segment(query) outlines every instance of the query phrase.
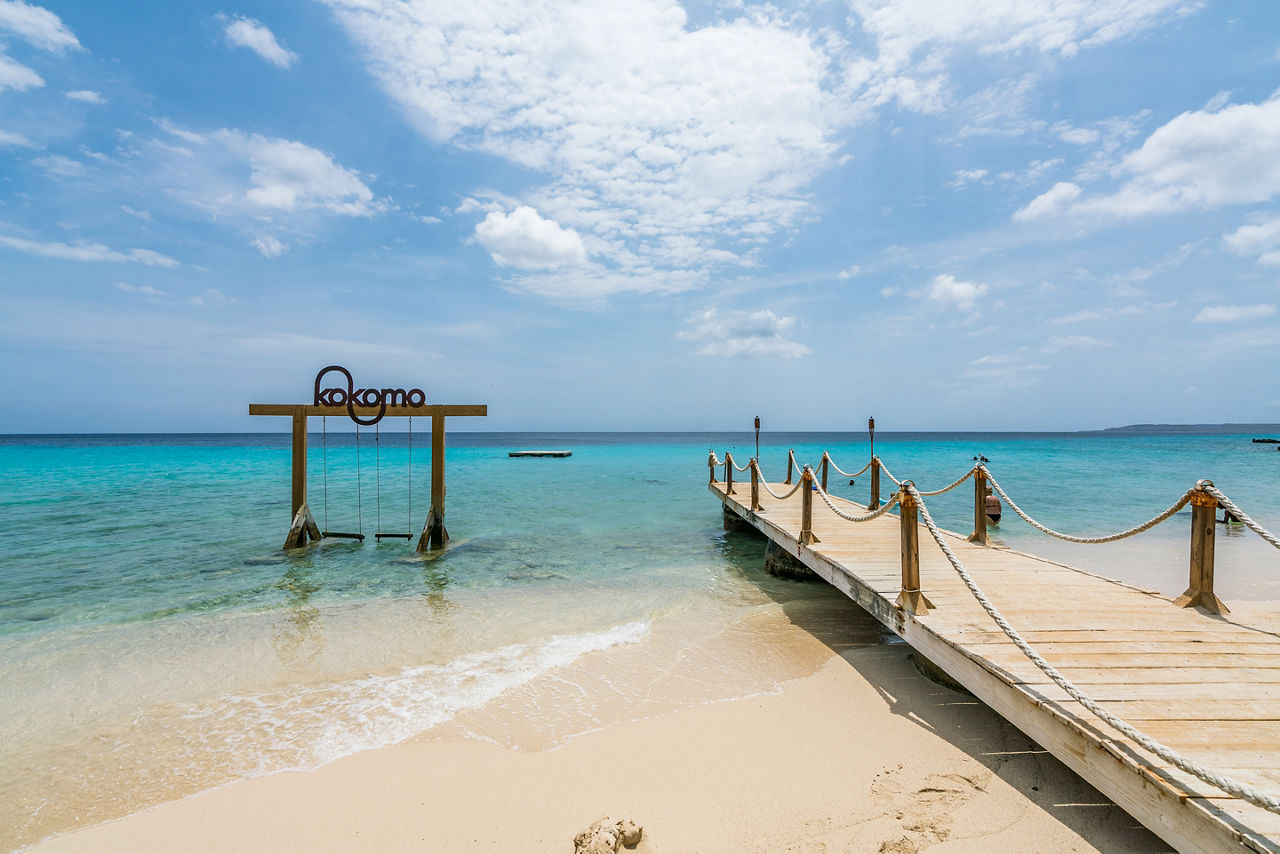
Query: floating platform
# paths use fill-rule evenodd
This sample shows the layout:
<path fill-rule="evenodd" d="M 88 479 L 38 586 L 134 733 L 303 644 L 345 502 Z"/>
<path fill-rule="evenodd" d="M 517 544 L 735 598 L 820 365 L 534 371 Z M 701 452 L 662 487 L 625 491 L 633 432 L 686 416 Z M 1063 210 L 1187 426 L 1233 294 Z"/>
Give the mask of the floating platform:
<path fill-rule="evenodd" d="M 965 535 L 943 532 L 950 547 L 1003 614 L 1049 662 L 1105 708 L 1171 748 L 1222 773 L 1271 794 L 1280 793 L 1280 618 L 1273 604 L 1232 603 L 1229 615 L 1210 615 L 1193 608 L 1179 608 L 1162 595 L 1029 554 L 967 542 Z M 852 599 L 946 673 L 1176 849 L 1185 852 L 1280 852 L 1280 816 L 1233 796 L 1171 765 L 1105 724 L 1044 675 L 989 618 L 924 529 L 920 528 L 919 585 L 935 608 L 919 616 L 895 604 L 902 586 L 901 519 L 891 514 L 856 525 L 838 517 L 816 498 L 812 501 L 812 544 L 801 544 L 802 496 L 777 501 L 761 488 L 758 510 L 751 510 L 750 482 L 711 482 L 710 489 L 725 508 Z M 865 513 L 863 506 L 832 496 L 832 501 L 848 513 Z M 857 709 L 849 709 L 850 725 L 856 726 Z"/>
<path fill-rule="evenodd" d="M 573 451 L 562 450 L 523 450 L 509 452 L 508 457 L 540 457 L 561 458 L 570 457 Z"/>

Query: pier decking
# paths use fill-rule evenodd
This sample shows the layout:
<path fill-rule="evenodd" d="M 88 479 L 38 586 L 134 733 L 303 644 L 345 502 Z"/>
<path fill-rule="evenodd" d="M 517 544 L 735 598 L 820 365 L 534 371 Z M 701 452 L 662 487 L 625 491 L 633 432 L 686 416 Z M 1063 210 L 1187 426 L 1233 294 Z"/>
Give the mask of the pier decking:
<path fill-rule="evenodd" d="M 1280 815 L 1228 794 L 1161 759 L 1103 722 L 1052 681 L 1002 632 L 975 599 L 923 526 L 919 527 L 919 585 L 932 610 L 898 607 L 907 558 L 900 516 L 888 514 L 856 524 L 839 517 L 814 495 L 809 481 L 784 501 L 737 479 L 730 494 L 713 469 L 710 489 L 729 512 L 752 526 L 863 607 L 927 658 L 1179 851 L 1280 851 Z M 1280 613 L 1233 603 L 1225 616 L 1175 606 L 1167 597 L 1029 554 L 968 542 L 965 535 L 943 532 L 949 546 L 992 602 L 1045 660 L 1106 709 L 1163 744 L 1213 770 L 1273 796 L 1280 794 Z M 830 500 L 847 513 L 864 514 L 865 507 L 833 496 Z M 808 527 L 802 525 L 803 504 L 811 502 Z M 771 484 L 778 494 L 792 489 L 790 484 Z"/>

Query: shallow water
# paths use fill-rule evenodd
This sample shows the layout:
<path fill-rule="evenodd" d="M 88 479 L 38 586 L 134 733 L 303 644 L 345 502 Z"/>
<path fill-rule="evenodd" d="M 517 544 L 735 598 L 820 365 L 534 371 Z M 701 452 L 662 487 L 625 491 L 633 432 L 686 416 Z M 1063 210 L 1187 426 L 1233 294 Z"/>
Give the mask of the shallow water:
<path fill-rule="evenodd" d="M 278 549 L 289 523 L 289 437 L 280 436 L 0 437 L 0 531 L 6 546 L 0 573 L 0 815 L 0 847 L 9 848 L 246 776 L 310 767 L 417 735 L 484 737 L 519 750 L 552 747 L 581 732 L 695 703 L 768 691 L 814 666 L 777 640 L 779 621 L 839 627 L 832 645 L 880 642 L 879 628 L 828 587 L 775 582 L 760 571 L 760 541 L 722 532 L 716 501 L 705 492 L 707 448 L 745 460 L 755 451 L 750 435 L 455 434 L 448 453 L 450 549 L 424 560 L 402 541 L 331 544 L 286 554 Z M 894 474 L 930 489 L 954 480 L 980 452 L 1004 487 L 1029 511 L 1060 530 L 1096 535 L 1127 527 L 1160 511 L 1200 477 L 1209 477 L 1266 526 L 1280 529 L 1280 452 L 1242 437 L 939 434 L 878 436 L 877 451 Z M 311 436 L 309 501 L 321 525 L 330 529 L 418 531 L 427 510 L 429 437 L 361 432 L 358 456 L 353 433 Z M 1047 540 L 1008 514 L 994 533 L 1008 544 L 1174 594 L 1186 587 L 1187 511 L 1154 531 L 1114 546 L 1082 547 Z M 1219 530 L 1218 585 L 1222 598 L 1280 599 L 1279 556 L 1247 532 Z M 782 477 L 788 446 L 813 463 L 826 448 L 843 468 L 860 469 L 869 452 L 861 436 L 804 434 L 762 440 L 765 473 Z M 928 502 L 940 524 L 960 531 L 972 517 L 968 486 Z M 506 451 L 527 447 L 572 448 L 570 459 L 508 459 Z M 832 475 L 831 492 L 865 501 L 866 476 L 853 487 Z"/>

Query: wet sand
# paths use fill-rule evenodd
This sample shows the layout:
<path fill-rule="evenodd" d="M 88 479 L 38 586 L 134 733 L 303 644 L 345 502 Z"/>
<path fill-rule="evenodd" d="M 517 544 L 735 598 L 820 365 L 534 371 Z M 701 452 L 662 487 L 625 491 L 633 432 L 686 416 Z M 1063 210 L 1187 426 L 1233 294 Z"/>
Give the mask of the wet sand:
<path fill-rule="evenodd" d="M 300 851 L 570 851 L 574 835 L 604 814 L 634 819 L 646 829 L 639 852 L 794 851 L 948 852 L 1031 851 L 1165 851 L 1168 847 L 981 703 L 921 677 L 902 643 L 849 643 L 829 613 L 793 609 L 762 616 L 769 631 L 748 633 L 748 644 L 767 642 L 810 670 L 767 693 L 727 700 L 702 700 L 691 706 L 632 719 L 596 698 L 604 724 L 561 742 L 535 737 L 514 748 L 510 738 L 486 742 L 475 727 L 444 728 L 397 745 L 350 756 L 314 771 L 249 779 L 45 842 L 39 852 Z M 486 710 L 496 731 L 509 734 L 529 713 L 512 707 Z M 560 679 L 585 684 L 574 674 L 558 674 L 521 700 L 536 707 Z M 588 670 L 603 665 L 588 655 L 580 665 Z"/>

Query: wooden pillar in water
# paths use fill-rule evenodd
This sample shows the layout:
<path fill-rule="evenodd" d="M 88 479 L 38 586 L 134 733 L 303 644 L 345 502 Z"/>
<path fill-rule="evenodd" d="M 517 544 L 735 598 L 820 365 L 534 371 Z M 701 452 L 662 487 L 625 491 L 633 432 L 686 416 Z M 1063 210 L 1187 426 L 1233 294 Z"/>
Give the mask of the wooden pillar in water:
<path fill-rule="evenodd" d="M 974 472 L 974 530 L 967 540 L 984 545 L 989 545 L 989 537 L 987 529 L 986 499 L 988 491 L 986 471 L 980 467 Z"/>
<path fill-rule="evenodd" d="M 1199 606 L 1214 614 L 1230 613 L 1228 608 L 1214 594 L 1214 568 L 1217 500 L 1203 489 L 1197 489 L 1191 498 L 1192 512 L 1192 528 L 1190 558 L 1190 577 L 1188 590 L 1173 603 L 1178 607 Z"/>
<path fill-rule="evenodd" d="M 432 413 L 431 492 L 431 504 L 427 519 L 417 545 L 417 551 L 423 552 L 442 547 L 449 538 L 444 523 L 445 491 L 445 417 L 443 413 L 436 414 Z"/>
<path fill-rule="evenodd" d="M 904 490 L 899 493 L 901 555 L 901 591 L 896 601 L 897 606 L 913 614 L 919 615 L 928 613 L 934 607 L 921 590 L 919 570 L 918 521 L 917 505 L 915 499 Z"/>
<path fill-rule="evenodd" d="M 322 536 L 307 505 L 307 431 L 308 421 L 305 407 L 295 407 L 292 412 L 292 522 L 283 547 L 287 549 L 305 545 L 309 539 L 319 540 Z"/>

